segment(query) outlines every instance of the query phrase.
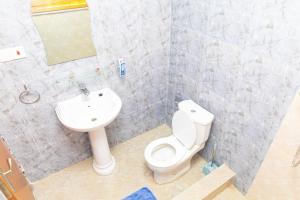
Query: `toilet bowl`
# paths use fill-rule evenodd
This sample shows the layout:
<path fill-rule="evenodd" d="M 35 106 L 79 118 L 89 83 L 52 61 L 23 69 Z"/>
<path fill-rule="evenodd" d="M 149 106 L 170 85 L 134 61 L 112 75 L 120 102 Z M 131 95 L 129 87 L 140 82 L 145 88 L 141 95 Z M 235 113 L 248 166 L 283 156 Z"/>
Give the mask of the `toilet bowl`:
<path fill-rule="evenodd" d="M 178 103 L 179 110 L 174 113 L 172 120 L 172 135 L 154 140 L 145 148 L 144 156 L 148 166 L 154 173 L 154 178 L 157 183 L 160 184 L 171 182 L 189 170 L 192 157 L 203 148 L 208 138 L 214 115 L 210 113 L 200 106 L 195 103 L 191 100 L 186 100 Z"/>

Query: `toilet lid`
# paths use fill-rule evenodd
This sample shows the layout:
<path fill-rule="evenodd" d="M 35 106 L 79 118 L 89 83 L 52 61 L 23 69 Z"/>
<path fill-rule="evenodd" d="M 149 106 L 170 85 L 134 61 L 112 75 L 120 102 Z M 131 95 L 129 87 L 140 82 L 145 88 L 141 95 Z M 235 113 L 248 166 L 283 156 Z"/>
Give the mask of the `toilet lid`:
<path fill-rule="evenodd" d="M 187 148 L 189 149 L 192 148 L 196 140 L 196 128 L 194 123 L 184 111 L 176 111 L 174 115 L 172 121 L 172 127 L 174 136 Z"/>

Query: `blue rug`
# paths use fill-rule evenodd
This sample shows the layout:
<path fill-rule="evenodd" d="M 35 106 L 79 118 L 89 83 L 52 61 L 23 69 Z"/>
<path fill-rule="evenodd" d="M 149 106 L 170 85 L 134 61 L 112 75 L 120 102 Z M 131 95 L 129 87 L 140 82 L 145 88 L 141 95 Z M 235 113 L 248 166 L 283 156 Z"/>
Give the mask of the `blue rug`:
<path fill-rule="evenodd" d="M 123 199 L 124 200 L 157 200 L 156 198 L 150 190 L 146 187 L 145 187 L 143 188 L 142 188 L 134 193 Z"/>

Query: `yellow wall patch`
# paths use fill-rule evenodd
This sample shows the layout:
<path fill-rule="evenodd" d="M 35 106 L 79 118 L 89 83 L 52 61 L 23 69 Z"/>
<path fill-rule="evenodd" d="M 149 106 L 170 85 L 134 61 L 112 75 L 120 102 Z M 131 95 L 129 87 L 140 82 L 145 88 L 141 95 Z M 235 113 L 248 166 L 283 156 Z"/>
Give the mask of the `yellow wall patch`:
<path fill-rule="evenodd" d="M 32 12 L 33 14 L 38 13 L 50 12 L 67 10 L 71 9 L 75 9 L 84 8 L 88 7 L 86 0 L 32 0 Z"/>

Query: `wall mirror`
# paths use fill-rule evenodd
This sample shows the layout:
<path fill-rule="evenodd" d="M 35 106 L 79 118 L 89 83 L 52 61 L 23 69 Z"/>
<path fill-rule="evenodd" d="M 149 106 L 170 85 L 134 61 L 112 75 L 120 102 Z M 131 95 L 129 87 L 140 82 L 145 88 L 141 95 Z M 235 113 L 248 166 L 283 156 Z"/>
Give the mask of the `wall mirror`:
<path fill-rule="evenodd" d="M 48 65 L 52 65 L 97 55 L 93 44 L 91 31 L 89 9 L 86 0 L 32 0 L 31 8 L 32 12 L 32 17 L 43 42 L 46 53 Z"/>

